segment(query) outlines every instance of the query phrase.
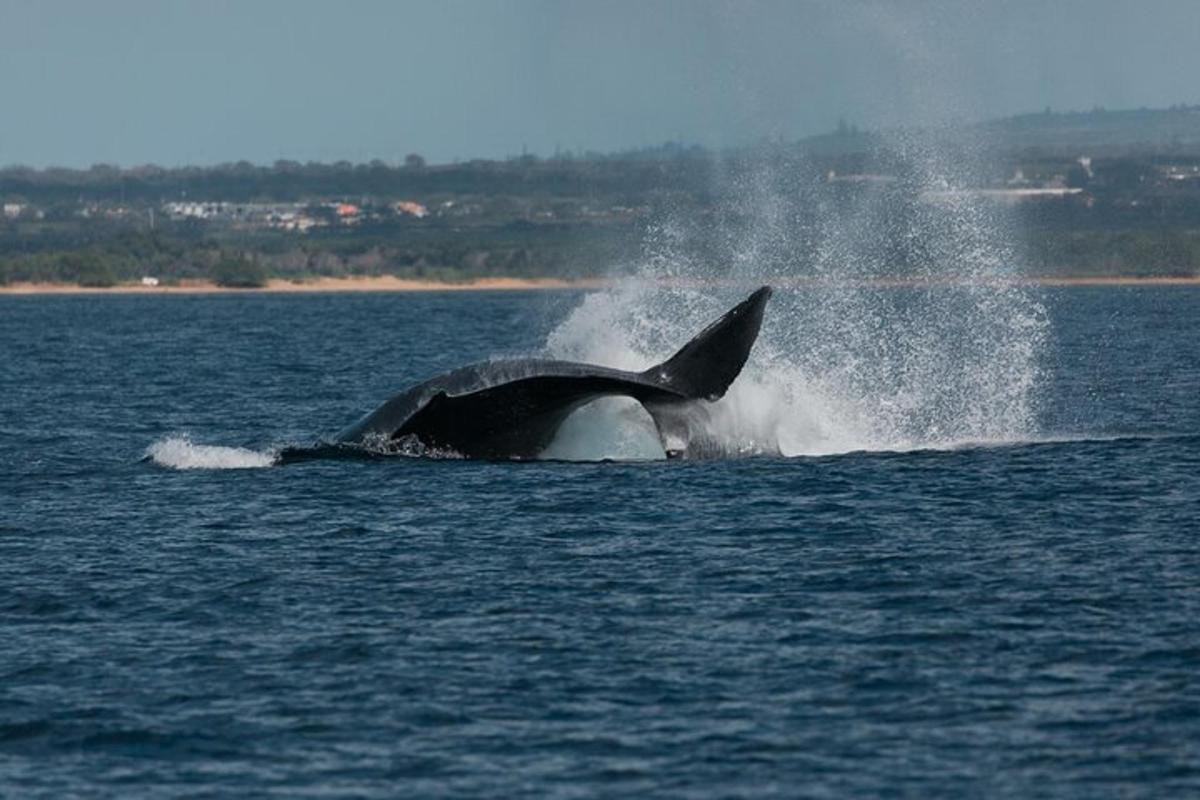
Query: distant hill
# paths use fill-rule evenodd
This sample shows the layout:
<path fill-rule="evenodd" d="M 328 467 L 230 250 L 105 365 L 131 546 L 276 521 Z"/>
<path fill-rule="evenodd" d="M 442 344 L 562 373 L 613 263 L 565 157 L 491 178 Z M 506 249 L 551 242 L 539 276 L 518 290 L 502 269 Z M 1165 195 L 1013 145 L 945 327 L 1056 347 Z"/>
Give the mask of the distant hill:
<path fill-rule="evenodd" d="M 990 120 L 961 128 L 938 131 L 938 136 L 953 139 L 957 133 L 970 137 L 981 133 L 1000 151 L 1027 155 L 1072 158 L 1085 154 L 1095 157 L 1149 157 L 1165 155 L 1200 156 L 1200 105 L 1178 105 L 1167 109 L 1105 110 L 1055 112 L 1049 110 Z M 899 135 L 897 131 L 864 131 L 842 125 L 836 131 L 804 138 L 796 144 L 810 155 L 835 157 L 885 150 L 890 139 Z"/>
<path fill-rule="evenodd" d="M 1092 156 L 1186 154 L 1200 153 L 1200 105 L 1179 105 L 1166 109 L 1106 110 L 1100 109 L 1084 112 L 1053 112 L 1048 109 L 1040 113 L 1024 114 L 981 123 L 978 127 L 992 136 L 1001 147 L 1017 150 L 1035 150 L 1053 154 L 1086 152 Z"/>

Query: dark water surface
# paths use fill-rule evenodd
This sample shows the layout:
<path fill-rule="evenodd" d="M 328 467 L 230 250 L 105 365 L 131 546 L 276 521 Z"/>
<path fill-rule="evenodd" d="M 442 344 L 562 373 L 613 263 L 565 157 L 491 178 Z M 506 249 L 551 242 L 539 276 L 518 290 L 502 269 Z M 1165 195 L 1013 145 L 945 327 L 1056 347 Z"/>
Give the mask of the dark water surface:
<path fill-rule="evenodd" d="M 1045 296 L 1054 331 L 1039 392 L 1042 420 L 1037 441 L 957 450 L 674 463 L 503 464 L 403 459 L 314 461 L 262 469 L 173 470 L 142 459 L 150 444 L 186 432 L 198 443 L 267 448 L 337 429 L 404 384 L 473 359 L 533 351 L 577 297 L 567 293 L 523 294 L 0 298 L 0 796 L 896 796 L 1180 796 L 1200 794 L 1200 291 L 1175 288 L 1054 289 Z"/>

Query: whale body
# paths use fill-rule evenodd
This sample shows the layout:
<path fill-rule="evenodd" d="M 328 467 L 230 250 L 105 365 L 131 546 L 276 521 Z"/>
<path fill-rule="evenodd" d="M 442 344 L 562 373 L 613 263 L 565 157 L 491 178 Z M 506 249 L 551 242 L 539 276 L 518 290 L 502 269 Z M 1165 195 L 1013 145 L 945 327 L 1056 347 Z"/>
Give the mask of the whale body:
<path fill-rule="evenodd" d="M 643 404 L 653 420 L 668 457 L 688 456 L 692 451 L 696 420 L 703 417 L 704 405 L 722 397 L 743 368 L 761 326 L 765 305 L 772 290 L 765 285 L 711 324 L 667 360 L 640 373 L 575 362 L 534 359 L 498 360 L 469 365 L 429 379 L 397 395 L 335 435 L 341 445 L 415 444 L 424 451 L 449 452 L 471 459 L 534 459 L 550 444 L 563 421 L 576 409 L 604 396 L 627 396 Z"/>

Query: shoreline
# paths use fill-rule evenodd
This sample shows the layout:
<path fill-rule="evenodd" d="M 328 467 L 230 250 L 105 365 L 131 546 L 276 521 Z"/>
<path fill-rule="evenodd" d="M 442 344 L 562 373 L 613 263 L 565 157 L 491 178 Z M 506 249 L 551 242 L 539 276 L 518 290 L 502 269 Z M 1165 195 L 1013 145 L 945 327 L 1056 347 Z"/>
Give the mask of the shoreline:
<path fill-rule="evenodd" d="M 592 280 L 571 281 L 560 279 L 490 278 L 461 282 L 450 282 L 396 278 L 391 276 L 364 278 L 319 278 L 301 281 L 272 278 L 262 287 L 229 287 L 202 280 L 186 280 L 174 285 L 145 286 L 139 283 L 121 284 L 105 287 L 90 287 L 69 283 L 23 282 L 0 286 L 0 294 L 131 294 L 144 295 L 189 294 L 310 293 L 335 292 L 422 292 L 445 291 L 498 291 L 602 288 L 607 282 Z"/>
<path fill-rule="evenodd" d="M 566 279 L 486 278 L 462 282 L 448 282 L 379 276 L 375 277 L 320 278 L 302 281 L 270 278 L 265 286 L 249 288 L 224 287 L 208 281 L 193 280 L 167 286 L 147 286 L 140 284 L 122 284 L 106 287 L 87 287 L 79 284 L 21 282 L 0 286 L 0 295 L 119 294 L 143 295 L 190 294 L 308 293 L 361 292 L 442 292 L 606 289 L 619 283 L 619 279 Z M 778 288 L 826 288 L 840 286 L 853 286 L 873 288 L 942 287 L 974 285 L 1079 286 L 1200 286 L 1200 276 L 1156 277 L 1114 276 L 1038 276 L 1002 280 L 968 281 L 926 281 L 903 279 L 881 279 L 840 282 L 807 279 L 777 280 L 772 284 Z M 727 281 L 701 282 L 666 280 L 661 285 L 694 286 L 720 284 L 739 285 L 748 281 Z"/>

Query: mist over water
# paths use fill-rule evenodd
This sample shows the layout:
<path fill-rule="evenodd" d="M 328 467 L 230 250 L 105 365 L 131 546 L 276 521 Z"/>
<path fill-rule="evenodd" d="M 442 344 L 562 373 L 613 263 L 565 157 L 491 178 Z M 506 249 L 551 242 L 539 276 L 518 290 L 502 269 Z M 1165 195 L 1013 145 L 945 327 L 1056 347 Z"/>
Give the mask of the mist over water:
<path fill-rule="evenodd" d="M 797 156 L 772 147 L 726 164 L 713 194 L 719 199 L 710 218 L 692 219 L 668 211 L 646 239 L 642 261 L 612 289 L 589 296 L 549 335 L 546 348 L 552 356 L 640 370 L 662 360 L 757 284 L 780 287 L 769 303 L 762 333 L 743 374 L 712 411 L 709 433 L 725 454 L 771 453 L 810 455 L 862 450 L 902 450 L 1030 440 L 1038 435 L 1036 413 L 1041 365 L 1048 338 L 1047 317 L 1037 289 L 1014 283 L 1020 261 L 1019 239 L 1001 207 L 969 194 L 973 171 L 984 164 L 984 147 L 931 134 L 893 134 L 877 161 L 889 164 L 888 174 L 820 174 Z"/>

